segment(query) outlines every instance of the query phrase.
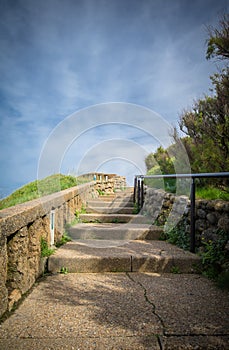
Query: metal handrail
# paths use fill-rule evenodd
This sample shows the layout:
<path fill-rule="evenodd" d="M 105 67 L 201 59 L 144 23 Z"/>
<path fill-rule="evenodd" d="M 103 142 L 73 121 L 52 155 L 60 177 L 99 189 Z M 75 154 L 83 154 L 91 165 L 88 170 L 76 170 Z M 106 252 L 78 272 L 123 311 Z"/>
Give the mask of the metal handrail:
<path fill-rule="evenodd" d="M 143 207 L 144 199 L 144 179 L 168 178 L 189 178 L 193 181 L 191 182 L 190 197 L 190 205 L 191 209 L 190 218 L 190 251 L 195 253 L 195 246 L 196 242 L 195 233 L 195 178 L 225 178 L 229 177 L 229 172 L 220 172 L 216 173 L 202 173 L 178 174 L 144 175 L 135 175 L 134 186 L 134 200 L 136 204 L 136 193 L 137 195 L 137 205 L 139 209 Z"/>

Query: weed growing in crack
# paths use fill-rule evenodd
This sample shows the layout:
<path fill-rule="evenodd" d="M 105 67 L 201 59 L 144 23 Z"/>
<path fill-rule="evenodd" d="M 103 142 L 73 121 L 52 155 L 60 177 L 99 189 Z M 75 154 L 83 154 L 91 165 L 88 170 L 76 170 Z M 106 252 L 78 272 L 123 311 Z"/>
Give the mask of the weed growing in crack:
<path fill-rule="evenodd" d="M 40 244 L 41 250 L 41 257 L 48 257 L 54 253 L 55 251 L 55 249 L 53 249 L 49 248 L 47 241 L 42 237 L 41 238 Z"/>

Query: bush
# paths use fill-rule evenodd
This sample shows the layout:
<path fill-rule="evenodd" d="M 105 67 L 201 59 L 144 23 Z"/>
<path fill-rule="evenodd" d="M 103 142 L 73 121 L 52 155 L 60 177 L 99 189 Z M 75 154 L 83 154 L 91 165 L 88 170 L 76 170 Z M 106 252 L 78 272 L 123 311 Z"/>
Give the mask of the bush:
<path fill-rule="evenodd" d="M 187 235 L 186 230 L 186 219 L 183 219 L 174 227 L 165 234 L 165 238 L 168 242 L 177 246 L 185 250 L 189 250 L 190 246 L 190 237 Z"/>
<path fill-rule="evenodd" d="M 41 257 L 48 257 L 53 254 L 55 250 L 50 248 L 49 247 L 47 242 L 42 236 L 40 244 L 41 246 Z"/>
<path fill-rule="evenodd" d="M 56 243 L 56 247 L 58 248 L 63 245 L 66 244 L 66 243 L 71 241 L 71 238 L 65 233 L 64 233 L 60 240 Z"/>
<path fill-rule="evenodd" d="M 209 278 L 215 281 L 220 287 L 224 287 L 229 289 L 229 271 L 224 270 L 224 266 L 227 266 L 229 262 L 229 254 L 226 248 L 226 245 L 229 239 L 229 232 L 225 232 L 220 229 L 217 233 L 219 238 L 215 241 L 210 240 L 206 241 L 202 238 L 202 244 L 204 249 L 201 253 L 203 269 L 203 273 Z"/>

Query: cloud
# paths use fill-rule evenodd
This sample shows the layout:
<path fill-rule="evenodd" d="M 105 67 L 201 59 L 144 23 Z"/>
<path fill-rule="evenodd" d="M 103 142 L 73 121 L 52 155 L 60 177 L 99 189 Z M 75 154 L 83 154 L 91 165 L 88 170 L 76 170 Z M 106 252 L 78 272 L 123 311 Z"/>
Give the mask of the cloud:
<path fill-rule="evenodd" d="M 62 169 L 74 169 L 77 175 L 86 172 L 93 172 L 102 164 L 109 162 L 113 159 L 121 159 L 134 165 L 138 172 L 145 172 L 144 160 L 147 155 L 147 151 L 146 146 L 152 149 L 159 145 L 165 147 L 172 143 L 173 139 L 168 132 L 171 128 L 170 124 L 158 114 L 150 110 L 137 105 L 126 103 L 108 103 L 96 105 L 80 111 L 70 116 L 57 126 L 50 135 L 40 155 L 38 170 L 38 179 L 55 173 L 59 173 Z M 182 164 L 182 170 L 189 172 L 189 168 L 184 168 L 189 165 L 188 161 Z M 185 153 L 182 148 L 181 153 Z"/>
<path fill-rule="evenodd" d="M 42 1 L 20 0 L 14 2 L 0 1 L 1 10 L 0 19 L 0 73 L 1 77 L 0 90 L 0 114 L 1 128 L 0 135 L 2 142 L 1 161 L 5 171 L 1 175 L 0 183 L 17 182 L 17 172 L 22 182 L 33 180 L 41 150 L 52 130 L 68 116 L 88 106 L 113 101 L 134 103 L 147 107 L 159 113 L 170 123 L 176 124 L 177 116 L 180 111 L 203 93 L 207 93 L 210 83 L 209 76 L 215 69 L 213 64 L 205 60 L 205 42 L 206 36 L 205 25 L 218 23 L 216 14 L 228 9 L 227 1 L 216 2 L 212 0 L 195 1 L 191 2 L 185 0 L 143 1 L 68 0 L 64 1 L 58 0 Z M 86 127 L 88 117 L 85 111 L 84 118 L 80 120 L 80 128 L 76 130 L 65 129 L 65 138 L 56 139 L 53 143 L 52 153 L 67 149 L 78 132 Z M 150 149 L 159 143 L 155 134 L 156 144 L 148 137 L 135 133 L 131 139 Z M 85 137 L 84 141 L 92 146 L 101 141 L 97 133 L 100 131 L 96 128 L 91 140 Z M 95 114 L 90 127 L 96 127 L 100 116 Z M 130 131 L 125 128 L 126 136 L 122 135 L 124 128 L 120 127 L 121 138 L 128 139 Z M 145 120 L 144 130 L 150 130 L 151 126 Z M 17 159 L 13 154 L 17 149 Z M 26 166 L 26 171 L 23 176 L 23 170 Z M 136 120 L 132 119 L 133 125 Z"/>

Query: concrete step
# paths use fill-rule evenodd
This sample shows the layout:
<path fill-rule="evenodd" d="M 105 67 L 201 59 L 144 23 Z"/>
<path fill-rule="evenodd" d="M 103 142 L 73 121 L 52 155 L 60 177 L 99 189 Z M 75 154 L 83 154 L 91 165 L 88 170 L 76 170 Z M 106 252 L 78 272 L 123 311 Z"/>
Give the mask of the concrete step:
<path fill-rule="evenodd" d="M 192 273 L 199 269 L 201 259 L 196 255 L 163 241 L 110 241 L 90 240 L 92 241 L 70 242 L 59 248 L 48 260 L 48 270 L 53 273 L 57 273 L 64 269 L 71 273 L 87 273 L 110 272 L 143 272 L 166 273 Z"/>
<path fill-rule="evenodd" d="M 86 209 L 86 213 L 97 213 L 112 214 L 116 213 L 117 214 L 133 214 L 134 210 L 134 208 L 132 207 L 122 207 L 124 206 L 118 207 L 120 206 L 114 207 L 105 207 L 101 206 L 99 207 L 94 207 L 96 208 L 91 207 L 87 207 Z"/>
<path fill-rule="evenodd" d="M 107 223 L 91 223 L 87 224 L 83 223 L 81 224 L 77 224 L 68 229 L 68 233 L 72 240 L 108 240 L 134 240 L 138 239 L 143 240 L 156 240 L 160 239 L 163 229 L 159 227 L 145 224 L 135 224 L 129 223 L 125 224 Z"/>
<path fill-rule="evenodd" d="M 94 199 L 94 200 L 109 201 L 129 201 L 133 202 L 133 195 L 128 194 L 126 195 L 117 195 L 113 194 L 115 195 L 102 195 Z"/>
<path fill-rule="evenodd" d="M 101 223 L 129 223 L 127 222 L 138 224 L 149 224 L 149 226 L 152 222 L 152 220 L 150 217 L 142 215 L 126 214 L 107 214 L 93 213 L 89 213 L 87 214 L 80 214 L 80 218 L 82 222 Z"/>
<path fill-rule="evenodd" d="M 116 197 L 116 195 L 114 194 L 110 194 L 108 195 L 100 195 L 100 196 L 96 198 L 96 200 L 100 200 L 100 199 L 104 201 L 111 201 L 115 199 Z"/>
<path fill-rule="evenodd" d="M 125 190 L 117 189 L 115 189 L 115 194 L 121 194 L 125 195 L 127 193 L 133 193 L 134 191 L 134 187 L 126 187 Z"/>
<path fill-rule="evenodd" d="M 87 202 L 87 206 L 88 208 L 105 207 L 109 208 L 116 207 L 133 207 L 134 205 L 132 201 L 126 200 L 118 200 L 108 201 L 104 201 L 100 199 L 101 200 L 91 200 Z"/>

